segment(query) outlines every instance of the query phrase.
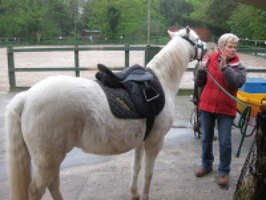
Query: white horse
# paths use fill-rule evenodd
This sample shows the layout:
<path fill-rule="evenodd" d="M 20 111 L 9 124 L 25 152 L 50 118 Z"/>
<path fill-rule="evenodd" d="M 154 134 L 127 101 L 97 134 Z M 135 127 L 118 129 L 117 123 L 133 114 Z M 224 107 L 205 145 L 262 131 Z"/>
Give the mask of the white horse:
<path fill-rule="evenodd" d="M 65 76 L 56 76 L 48 78 L 38 83 L 27 91 L 20 93 L 13 98 L 7 109 L 6 118 L 7 144 L 7 156 L 8 164 L 11 200 L 38 200 L 42 198 L 47 187 L 54 200 L 63 200 L 59 187 L 59 181 L 60 166 L 67 153 L 75 147 L 81 148 L 84 152 L 102 155 L 109 155 L 120 154 L 134 149 L 134 160 L 132 180 L 129 188 L 133 199 L 148 200 L 150 185 L 152 179 L 155 160 L 164 143 L 164 138 L 173 123 L 174 100 L 178 90 L 182 76 L 189 62 L 198 55 L 197 60 L 201 57 L 202 50 L 198 45 L 200 40 L 194 31 L 188 28 L 175 32 L 169 32 L 172 38 L 169 42 L 147 65 L 156 75 L 161 83 L 165 94 L 165 106 L 156 119 L 147 139 L 143 142 L 146 126 L 146 119 L 121 119 L 114 117 L 110 110 L 105 94 L 96 82 L 82 78 L 77 78 Z M 140 194 L 137 185 L 137 181 L 140 170 L 143 152 L 145 156 L 145 169 L 143 186 Z"/>

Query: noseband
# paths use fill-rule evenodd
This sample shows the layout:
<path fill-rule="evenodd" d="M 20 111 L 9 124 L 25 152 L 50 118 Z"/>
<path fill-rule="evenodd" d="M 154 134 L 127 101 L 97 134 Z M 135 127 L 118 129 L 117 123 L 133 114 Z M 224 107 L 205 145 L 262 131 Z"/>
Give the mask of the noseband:
<path fill-rule="evenodd" d="M 187 37 L 185 36 L 181 36 L 181 37 L 192 45 L 195 51 L 195 55 L 193 59 L 191 60 L 196 60 L 201 61 L 203 57 L 206 52 L 206 50 L 204 50 L 204 48 L 203 44 L 199 44 L 194 42 Z M 198 55 L 198 51 L 199 47 L 201 50 L 201 55 L 199 59 L 197 59 Z"/>

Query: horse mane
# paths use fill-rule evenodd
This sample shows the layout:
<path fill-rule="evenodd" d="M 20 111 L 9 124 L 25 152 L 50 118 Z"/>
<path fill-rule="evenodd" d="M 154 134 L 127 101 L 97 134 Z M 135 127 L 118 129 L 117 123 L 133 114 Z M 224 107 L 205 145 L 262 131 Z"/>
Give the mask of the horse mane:
<path fill-rule="evenodd" d="M 191 45 L 181 37 L 179 36 L 174 36 L 168 43 L 147 65 L 147 67 L 151 69 L 157 75 L 160 80 L 162 84 L 169 88 L 175 93 L 177 92 L 184 72 L 185 72 L 188 63 L 189 63 L 190 59 L 193 49 Z"/>

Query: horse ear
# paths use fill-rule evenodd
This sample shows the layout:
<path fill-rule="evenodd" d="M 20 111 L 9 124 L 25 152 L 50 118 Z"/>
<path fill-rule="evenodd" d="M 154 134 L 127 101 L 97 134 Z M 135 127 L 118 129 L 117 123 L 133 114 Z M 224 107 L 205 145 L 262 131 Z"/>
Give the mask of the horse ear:
<path fill-rule="evenodd" d="M 186 34 L 188 35 L 190 31 L 190 27 L 188 25 L 186 28 Z"/>
<path fill-rule="evenodd" d="M 175 32 L 173 32 L 169 30 L 168 29 L 168 33 L 171 39 L 172 38 L 175 36 Z"/>

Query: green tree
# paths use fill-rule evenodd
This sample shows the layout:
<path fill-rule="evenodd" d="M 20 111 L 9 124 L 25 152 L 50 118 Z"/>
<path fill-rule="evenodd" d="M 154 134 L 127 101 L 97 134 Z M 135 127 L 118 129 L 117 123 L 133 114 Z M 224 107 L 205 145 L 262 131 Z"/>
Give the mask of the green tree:
<path fill-rule="evenodd" d="M 40 42 L 41 37 L 50 37 L 62 35 L 62 33 L 67 33 L 66 29 L 63 28 L 67 27 L 64 21 L 68 21 L 67 18 L 68 17 L 66 8 L 67 8 L 63 0 L 28 0 L 27 3 L 28 3 L 24 8 L 24 12 L 23 14 L 26 18 L 26 31 L 24 28 L 24 34 L 26 33 L 30 35 L 35 35 L 37 39 L 38 42 Z"/>
<path fill-rule="evenodd" d="M 40 41 L 42 36 L 48 37 L 60 35 L 63 32 L 68 32 L 63 28 L 67 27 L 65 23 L 67 17 L 66 6 L 63 0 L 27 0 L 23 1 L 7 0 L 0 0 L 0 35 L 6 37 L 36 37 L 38 42 Z"/>
<path fill-rule="evenodd" d="M 83 14 L 84 10 L 84 6 L 90 1 L 76 0 L 64 0 L 64 2 L 66 6 L 66 12 L 67 16 L 65 18 L 65 22 L 62 27 L 63 28 L 65 33 L 69 33 L 73 36 L 77 37 L 82 29 L 86 28 L 86 25 L 84 25 L 88 22 L 84 22 L 84 19 L 87 19 L 81 16 L 85 15 Z"/>
<path fill-rule="evenodd" d="M 231 28 L 232 31 L 236 34 L 241 37 L 252 39 L 265 39 L 266 37 L 266 11 L 260 9 L 245 5 L 239 5 L 237 9 L 235 11 L 230 17 L 230 18 L 227 23 Z"/>
<path fill-rule="evenodd" d="M 114 1 L 108 0 L 91 0 L 85 6 L 84 10 L 84 14 L 83 18 L 87 18 L 88 22 L 87 24 L 89 29 L 100 29 L 103 35 L 116 36 L 127 36 L 139 34 L 144 35 L 147 31 L 147 8 L 148 4 L 147 1 L 141 0 L 130 0 L 132 1 L 124 0 L 118 0 Z M 151 33 L 155 35 L 159 35 L 165 28 L 164 18 L 160 15 L 158 6 L 159 4 L 158 0 L 152 0 L 151 25 Z"/>
<path fill-rule="evenodd" d="M 208 17 L 206 17 L 207 13 L 208 10 L 211 3 L 211 0 L 183 0 L 185 1 L 190 4 L 191 4 L 192 8 L 192 9 L 189 13 L 189 14 L 184 17 L 186 17 L 190 19 L 198 24 L 206 24 L 210 23 Z"/>
<path fill-rule="evenodd" d="M 117 31 L 118 27 L 118 26 L 120 22 L 120 17 L 121 13 L 118 9 L 113 6 L 110 6 L 107 10 L 107 16 L 109 20 L 109 26 L 110 32 L 116 34 L 118 30 Z"/>
<path fill-rule="evenodd" d="M 0 3 L 0 36 L 3 37 L 13 37 L 17 35 L 15 34 L 21 30 L 24 23 L 24 18 L 21 18 L 20 13 L 21 13 L 21 9 L 20 5 L 11 0 L 9 1 L 5 0 L 1 0 Z"/>
<path fill-rule="evenodd" d="M 236 9 L 237 5 L 238 4 L 231 0 L 223 0 L 222 2 L 219 0 L 212 0 L 209 6 L 207 11 L 206 16 L 208 19 L 209 24 L 212 29 L 219 35 L 224 34 L 222 33 L 231 31 L 231 29 L 227 22 L 234 11 Z"/>
<path fill-rule="evenodd" d="M 148 24 L 147 16 L 148 0 L 50 0 L 26 0 L 22 1 L 14 0 L 0 0 L 0 37 L 35 37 L 38 42 L 43 38 L 48 38 L 62 35 L 67 36 L 71 35 L 76 37 L 82 29 L 99 29 L 104 36 L 113 37 L 119 36 L 146 35 Z M 254 39 L 265 39 L 266 29 L 265 18 L 266 16 L 265 11 L 248 6 L 236 3 L 231 0 L 151 0 L 151 11 L 150 32 L 152 36 L 165 34 L 168 27 L 176 25 L 180 27 L 188 26 L 197 27 L 202 27 L 211 29 L 215 36 L 219 36 L 225 32 L 233 32 L 242 37 L 246 37 Z"/>
<path fill-rule="evenodd" d="M 222 0 L 224 1 L 216 0 L 184 0 L 187 2 L 192 4 L 193 6 L 193 10 L 188 17 L 189 18 L 194 21 L 201 25 L 203 27 L 210 28 L 212 31 L 214 35 L 218 36 L 225 32 L 230 31 L 230 27 L 227 22 L 231 15 L 234 11 L 237 6 L 237 5 L 234 1 L 230 0 Z"/>
<path fill-rule="evenodd" d="M 193 18 L 189 18 L 190 14 L 193 10 L 193 5 L 189 2 L 184 1 L 186 0 L 160 0 L 160 14 L 165 17 L 166 24 L 168 27 L 173 25 L 183 27 L 189 25 L 191 26 L 196 25 L 197 22 L 193 20 L 190 20 Z"/>

